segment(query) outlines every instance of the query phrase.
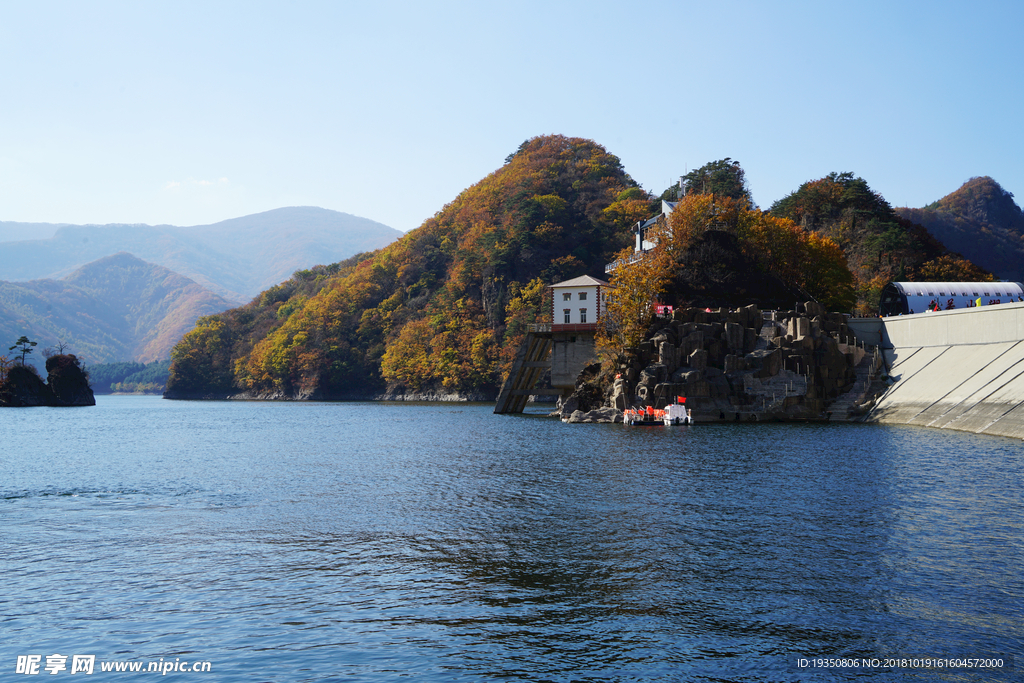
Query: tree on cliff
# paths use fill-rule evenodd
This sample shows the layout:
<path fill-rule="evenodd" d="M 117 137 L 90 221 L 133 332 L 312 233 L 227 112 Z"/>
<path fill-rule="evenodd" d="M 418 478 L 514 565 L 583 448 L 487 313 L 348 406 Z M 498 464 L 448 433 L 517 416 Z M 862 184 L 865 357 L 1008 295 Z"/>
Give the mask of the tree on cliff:
<path fill-rule="evenodd" d="M 754 206 L 744 171 L 739 162 L 727 157 L 723 159 L 709 163 L 682 176 L 684 186 L 683 190 L 686 195 L 695 194 L 714 195 L 720 198 L 728 197 L 732 199 L 745 201 L 748 206 Z M 679 185 L 675 184 L 662 192 L 661 199 L 677 202 L 682 196 Z"/>
<path fill-rule="evenodd" d="M 33 347 L 37 346 L 37 342 L 31 341 L 26 336 L 22 335 L 13 346 L 9 347 L 9 351 L 14 351 L 21 354 L 21 358 L 20 360 L 23 365 L 25 364 L 27 355 L 33 351 Z"/>

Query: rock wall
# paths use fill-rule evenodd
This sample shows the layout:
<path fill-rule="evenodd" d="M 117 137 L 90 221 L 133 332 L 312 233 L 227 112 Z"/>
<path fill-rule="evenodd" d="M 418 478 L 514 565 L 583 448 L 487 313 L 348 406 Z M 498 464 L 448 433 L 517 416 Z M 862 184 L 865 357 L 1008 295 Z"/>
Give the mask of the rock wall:
<path fill-rule="evenodd" d="M 636 349 L 629 349 L 614 367 L 597 372 L 593 367 L 582 373 L 572 396 L 560 404 L 557 414 L 565 421 L 606 421 L 607 408 L 618 412 L 618 422 L 624 408 L 652 406 L 659 409 L 683 396 L 697 422 L 830 419 L 829 404 L 854 387 L 864 351 L 858 348 L 842 314 L 828 314 L 820 305 L 810 301 L 793 311 L 763 313 L 754 305 L 734 310 L 678 309 L 670 319 L 659 319 L 649 330 L 646 340 Z"/>

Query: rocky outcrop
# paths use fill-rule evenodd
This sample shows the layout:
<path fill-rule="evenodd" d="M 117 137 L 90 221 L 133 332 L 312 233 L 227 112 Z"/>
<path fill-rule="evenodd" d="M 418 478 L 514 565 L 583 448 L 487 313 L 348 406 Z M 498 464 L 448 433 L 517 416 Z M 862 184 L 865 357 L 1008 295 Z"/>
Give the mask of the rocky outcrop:
<path fill-rule="evenodd" d="M 857 365 L 863 356 L 841 314 L 830 314 L 816 302 L 806 302 L 795 310 L 762 313 L 755 304 L 734 310 L 678 309 L 670 319 L 659 319 L 649 328 L 646 340 L 635 349 L 628 349 L 613 367 L 592 366 L 579 376 L 574 393 L 561 401 L 557 413 L 564 422 L 614 421 L 626 408 L 645 407 L 663 408 L 682 396 L 698 421 L 829 419 L 829 405 L 855 385 Z"/>
<path fill-rule="evenodd" d="M 86 374 L 82 368 L 76 356 L 69 354 L 61 354 L 52 356 L 46 360 L 45 366 L 48 374 L 47 384 L 53 396 L 53 406 L 90 406 L 95 405 L 95 399 Z"/>
<path fill-rule="evenodd" d="M 45 363 L 49 378 L 45 384 L 34 367 L 22 364 L 18 364 L 10 367 L 0 382 L 0 407 L 28 407 L 45 406 L 56 407 L 89 406 L 95 405 L 95 398 L 89 385 L 87 376 L 76 356 L 69 354 L 60 354 L 49 357 Z"/>
<path fill-rule="evenodd" d="M 605 407 L 585 412 L 578 410 L 573 411 L 571 415 L 563 421 L 569 423 L 623 423 L 623 413 L 613 408 Z"/>
<path fill-rule="evenodd" d="M 560 397 L 555 410 L 551 415 L 560 417 L 563 421 L 570 421 L 571 417 L 577 413 L 583 414 L 605 407 L 606 399 L 604 388 L 610 381 L 599 362 L 586 367 L 578 376 L 573 393 L 567 397 Z"/>
<path fill-rule="evenodd" d="M 38 374 L 34 367 L 26 365 L 15 365 L 8 370 L 6 376 L 0 384 L 0 406 L 7 407 L 31 407 L 51 405 L 54 399 L 52 393 L 49 388 Z"/>

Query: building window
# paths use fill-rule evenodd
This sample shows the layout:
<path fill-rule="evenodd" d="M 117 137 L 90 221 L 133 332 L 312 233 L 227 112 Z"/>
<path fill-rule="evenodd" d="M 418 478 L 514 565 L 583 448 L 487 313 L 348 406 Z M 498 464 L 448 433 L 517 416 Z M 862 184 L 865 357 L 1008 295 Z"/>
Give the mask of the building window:
<path fill-rule="evenodd" d="M 587 321 L 587 309 L 585 308 L 581 308 L 580 311 L 580 323 L 584 325 Z"/>
<path fill-rule="evenodd" d="M 563 301 L 570 301 L 571 299 L 571 293 L 563 293 Z"/>
<path fill-rule="evenodd" d="M 579 300 L 583 301 L 587 299 L 587 293 L 585 292 L 580 292 L 578 295 Z"/>
<path fill-rule="evenodd" d="M 571 321 L 571 313 L 570 309 L 564 309 L 563 314 L 564 312 L 564 323 L 568 325 Z"/>

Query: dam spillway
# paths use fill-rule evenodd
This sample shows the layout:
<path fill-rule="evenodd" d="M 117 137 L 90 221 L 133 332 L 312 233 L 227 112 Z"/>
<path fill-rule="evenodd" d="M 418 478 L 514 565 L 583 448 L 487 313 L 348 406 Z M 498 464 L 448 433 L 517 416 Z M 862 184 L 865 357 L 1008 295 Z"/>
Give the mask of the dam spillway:
<path fill-rule="evenodd" d="M 867 422 L 907 424 L 1018 438 L 1024 438 L 1024 302 L 876 319 L 851 319 L 850 326 L 861 341 L 880 346 L 892 382 L 863 419 Z"/>

